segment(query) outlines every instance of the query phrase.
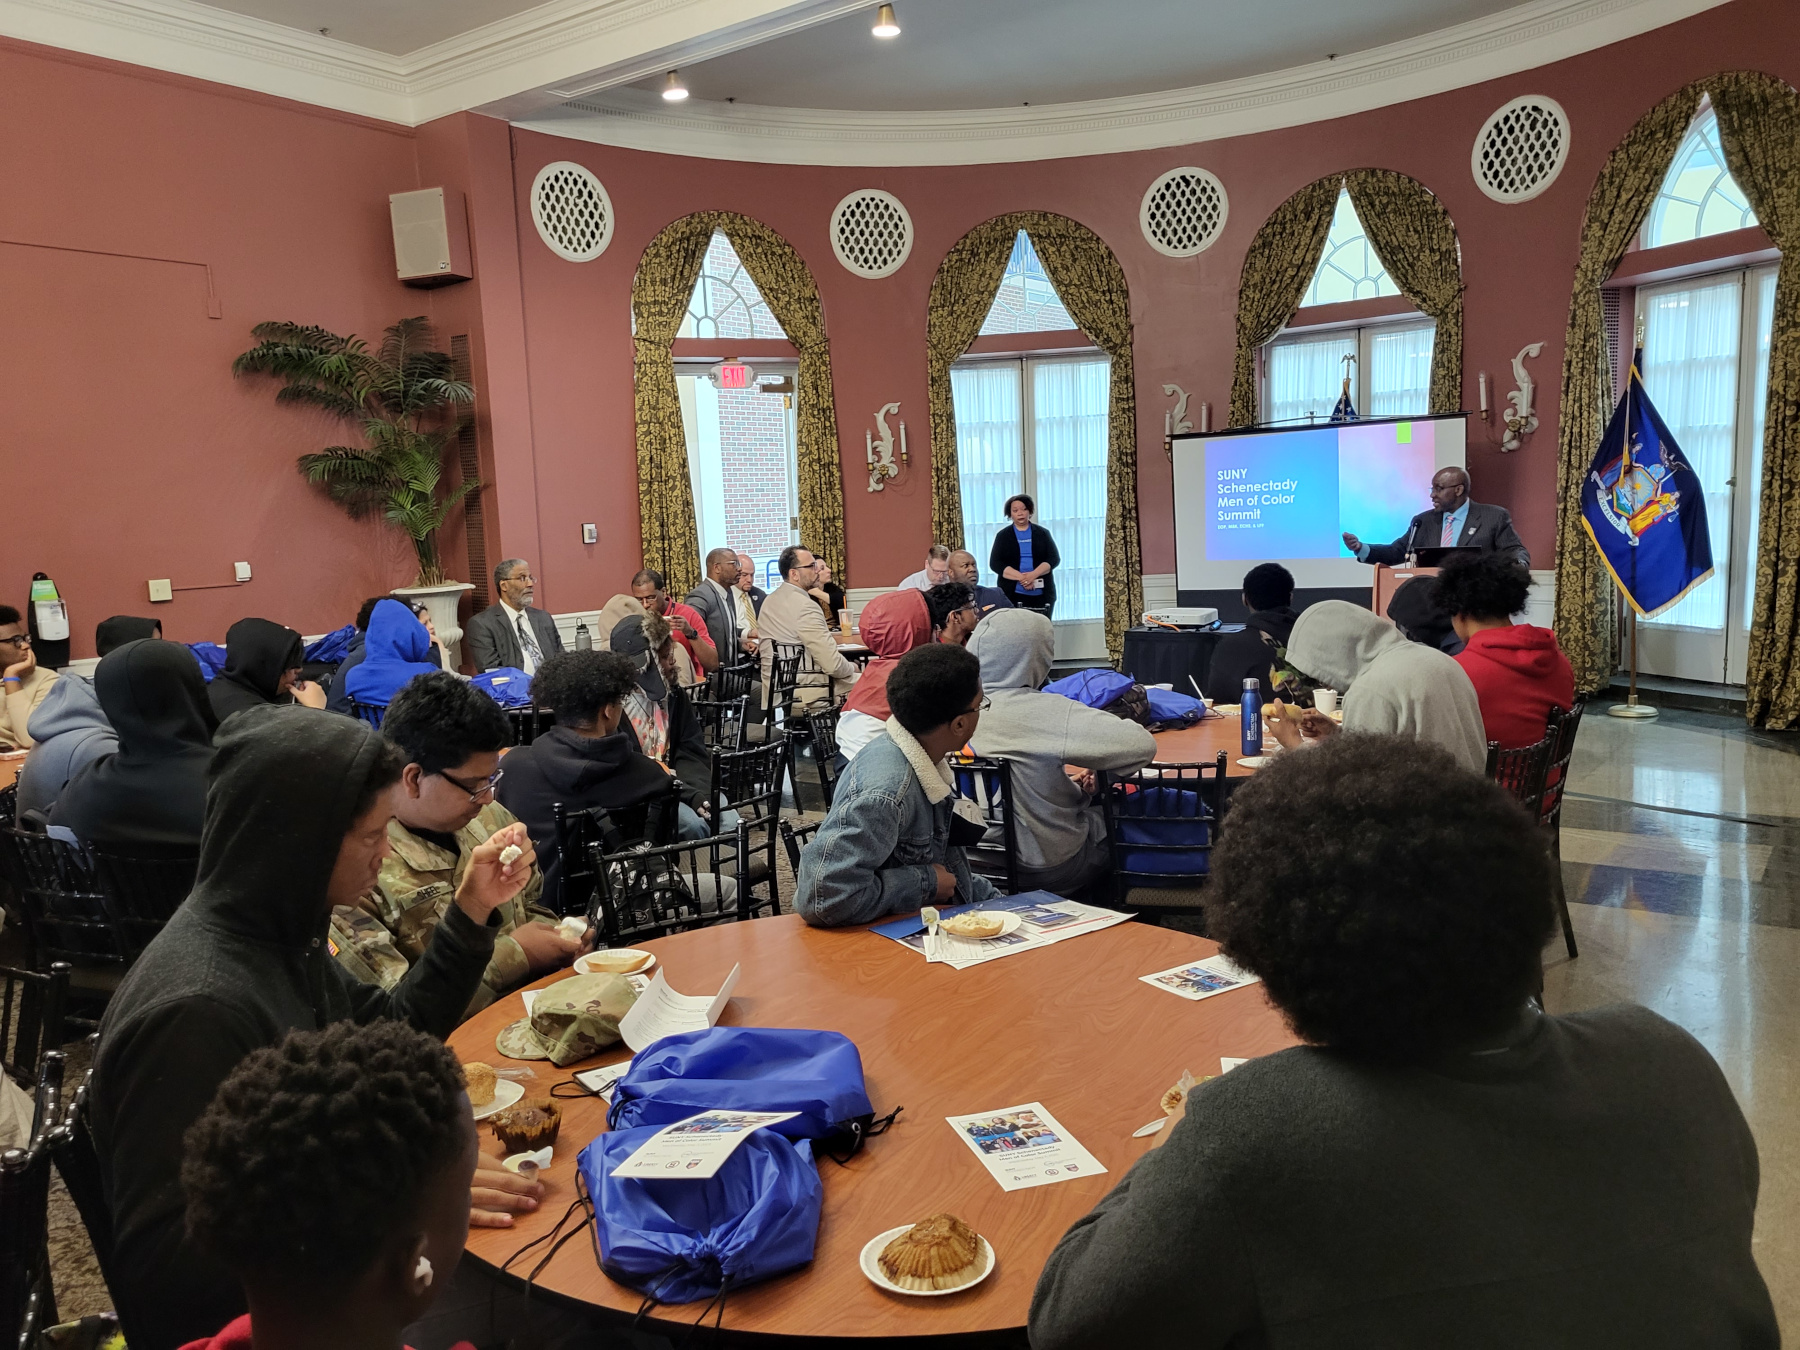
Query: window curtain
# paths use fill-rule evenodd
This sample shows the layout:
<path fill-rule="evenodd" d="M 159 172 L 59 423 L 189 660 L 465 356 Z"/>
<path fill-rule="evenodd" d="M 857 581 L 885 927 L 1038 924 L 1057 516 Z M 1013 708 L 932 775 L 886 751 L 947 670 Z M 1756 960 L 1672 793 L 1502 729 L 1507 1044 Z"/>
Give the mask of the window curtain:
<path fill-rule="evenodd" d="M 1431 396 L 1436 333 L 1431 327 L 1397 328 L 1375 328 L 1369 332 L 1368 416 L 1379 417 L 1417 415 L 1422 411 L 1439 412 Z"/>
<path fill-rule="evenodd" d="M 1611 579 L 1582 526 L 1580 490 L 1611 413 L 1613 379 L 1604 337 L 1601 284 L 1610 276 L 1637 235 L 1698 106 L 1700 83 L 1679 90 L 1647 113 L 1616 146 L 1599 173 L 1586 205 L 1566 335 L 1559 417 L 1556 555 L 1555 632 L 1572 666 L 1577 690 L 1595 692 L 1609 682 L 1618 662 L 1614 596 Z"/>
<path fill-rule="evenodd" d="M 1333 174 L 1305 186 L 1277 207 L 1258 231 L 1249 248 L 1241 273 L 1236 319 L 1236 354 L 1229 415 L 1230 427 L 1251 426 L 1257 421 L 1256 352 L 1279 332 L 1294 313 L 1320 261 L 1335 209 L 1342 176 Z"/>
<path fill-rule="evenodd" d="M 671 351 L 714 229 L 725 233 L 768 306 L 799 354 L 796 400 L 797 477 L 802 541 L 808 548 L 832 562 L 840 584 L 848 585 L 842 477 L 829 349 L 816 282 L 792 246 L 764 224 L 735 212 L 707 212 L 688 216 L 664 228 L 644 251 L 633 290 L 636 417 L 643 565 L 663 572 L 673 594 L 685 594 L 702 576 L 682 420 Z"/>
<path fill-rule="evenodd" d="M 1358 343 L 1355 329 L 1281 340 L 1270 346 L 1267 354 L 1268 422 L 1294 425 L 1305 421 L 1310 414 L 1320 423 L 1327 422 L 1339 398 L 1345 369 L 1343 357 L 1357 355 Z"/>
<path fill-rule="evenodd" d="M 1105 600 L 1108 482 L 1109 362 L 1103 360 L 1042 362 L 1030 366 L 1033 389 L 1033 443 L 1039 510 L 1036 519 L 1053 534 L 1062 561 L 1057 570 L 1057 617 L 1068 621 L 1103 619 Z M 987 535 L 989 548 L 998 524 Z"/>
<path fill-rule="evenodd" d="M 1705 82 L 1719 125 L 1728 167 L 1781 256 L 1773 303 L 1761 472 L 1757 495 L 1757 566 L 1748 651 L 1746 713 L 1750 723 L 1787 730 L 1800 722 L 1800 526 L 1800 259 L 1800 101 L 1789 85 L 1758 71 L 1728 72 Z"/>
<path fill-rule="evenodd" d="M 1345 175 L 1345 185 L 1370 242 L 1388 273 L 1407 298 L 1436 322 L 1430 370 L 1429 413 L 1453 413 L 1462 410 L 1463 334 L 1463 287 L 1455 226 L 1440 201 L 1421 184 L 1405 175 L 1384 169 L 1359 169 Z"/>
<path fill-rule="evenodd" d="M 927 330 L 932 435 L 933 529 L 937 541 L 964 537 L 956 450 L 954 401 L 949 368 L 975 338 L 999 285 L 1018 230 L 1026 230 L 1070 316 L 1110 359 L 1105 568 L 1105 627 L 1109 651 L 1115 663 L 1122 655 L 1124 633 L 1142 612 L 1141 552 L 1138 515 L 1135 379 L 1128 285 L 1115 255 L 1095 233 L 1068 218 L 1044 212 L 1019 212 L 992 219 L 970 231 L 947 254 L 934 279 L 928 304 Z"/>
<path fill-rule="evenodd" d="M 998 581 L 987 566 L 994 537 L 1006 522 L 1002 508 L 1005 500 L 1019 489 L 1023 476 L 1021 366 L 1016 360 L 951 369 L 963 531 L 960 544 L 975 556 L 979 569 L 991 585 Z"/>

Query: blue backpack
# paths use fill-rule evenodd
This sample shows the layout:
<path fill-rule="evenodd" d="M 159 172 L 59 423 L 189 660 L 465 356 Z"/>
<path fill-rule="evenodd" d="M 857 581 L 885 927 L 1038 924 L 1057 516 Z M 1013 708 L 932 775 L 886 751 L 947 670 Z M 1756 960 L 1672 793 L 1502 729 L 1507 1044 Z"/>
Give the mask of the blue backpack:
<path fill-rule="evenodd" d="M 355 625 L 347 625 L 322 637 L 306 647 L 303 652 L 303 660 L 310 664 L 338 664 L 346 657 L 356 633 Z"/>
<path fill-rule="evenodd" d="M 635 1057 L 628 1072 L 614 1086 L 608 1118 L 609 1131 L 671 1124 L 708 1110 L 794 1111 L 800 1114 L 767 1128 L 793 1139 L 820 1140 L 848 1134 L 852 1152 L 869 1133 L 874 1118 L 857 1046 L 839 1032 L 820 1030 L 719 1026 L 662 1038 Z"/>
<path fill-rule="evenodd" d="M 1207 705 L 1200 699 L 1178 691 L 1146 687 L 1146 694 L 1149 710 L 1148 728 L 1152 730 L 1165 730 L 1186 726 L 1205 718 Z"/>
<path fill-rule="evenodd" d="M 208 642 L 186 644 L 193 653 L 200 666 L 204 680 L 209 683 L 225 668 L 227 654 L 226 648 L 219 644 Z"/>
<path fill-rule="evenodd" d="M 1209 872 L 1211 818 L 1196 790 L 1140 783 L 1128 792 L 1113 788 L 1114 866 L 1123 871 L 1141 874 L 1192 874 Z"/>
<path fill-rule="evenodd" d="M 488 695 L 503 708 L 515 708 L 526 707 L 531 704 L 531 677 L 522 670 L 516 668 L 498 667 L 472 677 L 471 684 Z"/>
<path fill-rule="evenodd" d="M 1045 685 L 1042 692 L 1058 694 L 1097 709 L 1105 709 L 1129 691 L 1135 682 L 1128 676 L 1102 667 L 1083 671 Z"/>

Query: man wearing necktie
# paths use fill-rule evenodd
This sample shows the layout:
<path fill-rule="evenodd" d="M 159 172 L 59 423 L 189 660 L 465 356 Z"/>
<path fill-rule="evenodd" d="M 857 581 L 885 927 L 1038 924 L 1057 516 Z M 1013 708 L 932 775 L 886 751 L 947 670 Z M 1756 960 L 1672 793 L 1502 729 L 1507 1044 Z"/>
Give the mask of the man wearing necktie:
<path fill-rule="evenodd" d="M 1522 566 L 1530 567 L 1530 556 L 1515 530 L 1508 511 L 1500 507 L 1470 501 L 1470 477 L 1464 468 L 1449 465 L 1433 476 L 1430 493 L 1433 509 L 1414 516 L 1406 532 L 1390 544 L 1368 544 L 1349 532 L 1342 534 L 1344 545 L 1362 562 L 1397 566 L 1420 548 L 1457 547 L 1504 553 L 1516 558 Z"/>
<path fill-rule="evenodd" d="M 503 667 L 517 668 L 532 676 L 547 658 L 565 650 L 552 616 L 532 605 L 535 583 L 525 559 L 507 559 L 496 566 L 494 574 L 498 601 L 469 620 L 465 641 L 471 664 L 477 672 Z"/>

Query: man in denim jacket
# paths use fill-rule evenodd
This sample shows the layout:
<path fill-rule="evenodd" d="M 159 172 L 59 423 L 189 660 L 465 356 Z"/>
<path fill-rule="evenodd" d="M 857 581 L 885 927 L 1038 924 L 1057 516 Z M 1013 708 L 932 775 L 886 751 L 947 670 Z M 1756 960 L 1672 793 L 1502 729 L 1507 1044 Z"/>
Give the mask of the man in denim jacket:
<path fill-rule="evenodd" d="M 887 692 L 892 714 L 883 733 L 857 755 L 836 788 L 830 813 L 800 859 L 796 908 L 810 926 L 835 927 L 867 923 L 925 906 L 984 902 L 996 894 L 990 881 L 970 873 L 962 848 L 949 842 L 956 800 L 945 757 L 967 744 L 987 703 L 982 691 L 979 661 L 960 646 L 937 644 L 912 649 L 901 658 L 888 679 Z"/>

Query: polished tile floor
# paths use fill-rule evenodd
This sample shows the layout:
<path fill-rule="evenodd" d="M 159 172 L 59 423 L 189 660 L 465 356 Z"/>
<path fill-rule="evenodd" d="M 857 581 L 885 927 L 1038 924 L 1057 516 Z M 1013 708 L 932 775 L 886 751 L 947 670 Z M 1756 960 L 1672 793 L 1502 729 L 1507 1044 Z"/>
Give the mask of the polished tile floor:
<path fill-rule="evenodd" d="M 1570 961 L 1559 936 L 1547 954 L 1545 1003 L 1555 1013 L 1626 1000 L 1643 1003 L 1691 1031 L 1717 1057 L 1753 1129 L 1760 1154 L 1761 1182 L 1755 1240 L 1757 1258 L 1789 1341 L 1800 1337 L 1800 734 L 1750 732 L 1738 720 L 1670 710 L 1651 723 L 1611 719 L 1598 708 L 1584 719 L 1577 743 L 1563 825 L 1564 876 L 1581 955 Z"/>

